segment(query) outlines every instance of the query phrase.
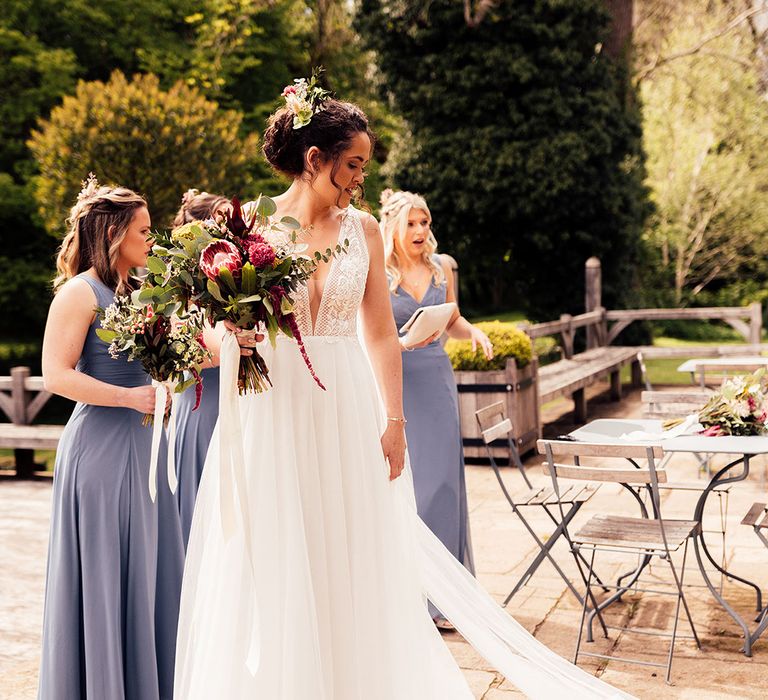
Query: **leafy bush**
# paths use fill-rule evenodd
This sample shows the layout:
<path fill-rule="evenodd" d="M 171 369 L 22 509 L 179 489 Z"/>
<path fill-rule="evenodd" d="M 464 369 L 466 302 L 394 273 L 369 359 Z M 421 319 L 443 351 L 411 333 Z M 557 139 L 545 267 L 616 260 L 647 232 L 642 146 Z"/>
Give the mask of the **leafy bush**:
<path fill-rule="evenodd" d="M 146 195 L 156 226 L 168 225 L 184 191 L 191 187 L 232 195 L 243 191 L 249 181 L 249 169 L 256 157 L 257 137 L 253 135 L 242 141 L 238 135 L 243 116 L 238 112 L 219 109 L 217 104 L 204 98 L 198 91 L 179 82 L 166 92 L 160 89 L 158 78 L 152 75 L 138 75 L 129 81 L 120 71 L 115 71 L 108 82 L 79 82 L 74 96 L 66 96 L 60 106 L 53 109 L 49 120 L 41 121 L 39 130 L 33 132 L 29 145 L 39 165 L 40 174 L 37 178 L 36 196 L 46 228 L 53 234 L 61 233 L 67 213 L 80 189 L 81 180 L 92 170 L 103 183 L 118 183 Z"/>
<path fill-rule="evenodd" d="M 625 91 L 626 77 L 621 62 L 614 61 L 600 48 L 607 37 L 608 20 L 605 0 L 534 0 L 488 3 L 491 8 L 479 26 L 468 27 L 464 15 L 471 4 L 448 0 L 417 4 L 392 0 L 360 0 L 356 22 L 362 34 L 376 53 L 382 86 L 407 123 L 407 137 L 393 149 L 387 167 L 396 186 L 426 195 L 440 247 L 455 256 L 462 268 L 462 302 L 466 310 L 497 308 L 524 303 L 531 318 L 544 320 L 582 311 L 584 263 L 592 254 L 603 263 L 603 304 L 608 308 L 620 308 L 626 301 L 637 260 L 642 226 L 648 211 L 638 105 Z"/>
<path fill-rule="evenodd" d="M 445 347 L 447 353 L 455 370 L 468 370 L 479 371 L 505 369 L 507 358 L 514 358 L 519 369 L 528 365 L 532 358 L 532 347 L 530 339 L 524 332 L 511 323 L 505 323 L 498 321 L 492 321 L 473 324 L 488 336 L 494 347 L 494 358 L 490 361 L 486 359 L 480 348 L 473 354 L 470 341 L 449 339 Z"/>

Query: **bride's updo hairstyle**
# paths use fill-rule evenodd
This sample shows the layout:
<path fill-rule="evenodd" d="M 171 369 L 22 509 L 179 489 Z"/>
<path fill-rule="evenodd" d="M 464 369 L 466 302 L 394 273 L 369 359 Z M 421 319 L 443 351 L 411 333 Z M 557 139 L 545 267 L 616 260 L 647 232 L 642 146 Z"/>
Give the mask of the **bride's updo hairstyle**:
<path fill-rule="evenodd" d="M 412 209 L 424 210 L 431 226 L 431 214 L 426 202 L 423 197 L 415 193 L 404 191 L 394 192 L 390 189 L 386 189 L 381 193 L 380 226 L 384 244 L 385 266 L 389 281 L 389 287 L 391 292 L 396 294 L 403 277 L 400 258 L 395 241 L 401 242 L 406 234 L 408 226 L 408 218 Z M 437 242 L 430 228 L 422 253 L 422 260 L 425 266 L 433 272 L 434 286 L 440 286 L 445 280 L 445 275 L 441 266 L 434 261 L 433 256 L 437 249 Z"/>
<path fill-rule="evenodd" d="M 326 163 L 332 161 L 331 180 L 342 195 L 342 188 L 337 184 L 335 177 L 339 169 L 341 156 L 357 133 L 366 133 L 373 147 L 376 138 L 369 127 L 367 115 L 354 104 L 330 98 L 322 101 L 322 107 L 313 113 L 310 122 L 300 128 L 294 128 L 294 113 L 287 107 L 280 108 L 270 118 L 263 142 L 263 152 L 267 160 L 276 171 L 292 178 L 306 178 L 311 181 L 316 175 L 317 164 L 304 162 L 306 153 L 313 146 L 318 148 Z M 361 200 L 364 195 L 361 184 Z"/>
<path fill-rule="evenodd" d="M 68 231 L 63 240 L 57 258 L 57 275 L 53 281 L 54 293 L 68 280 L 93 267 L 101 281 L 108 287 L 118 292 L 123 291 L 124 284 L 117 270 L 117 265 L 120 254 L 119 249 L 137 209 L 148 206 L 145 199 L 132 190 L 117 186 L 100 186 L 92 173 L 85 182 L 67 221 Z"/>

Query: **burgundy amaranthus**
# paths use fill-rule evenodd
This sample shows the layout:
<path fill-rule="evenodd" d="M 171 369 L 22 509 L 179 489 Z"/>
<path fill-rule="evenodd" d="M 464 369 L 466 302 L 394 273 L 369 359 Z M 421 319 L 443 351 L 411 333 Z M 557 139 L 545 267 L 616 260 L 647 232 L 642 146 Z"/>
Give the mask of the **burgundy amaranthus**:
<path fill-rule="evenodd" d="M 316 374 L 313 367 L 305 347 L 295 316 L 293 312 L 283 315 L 280 310 L 280 303 L 282 298 L 286 293 L 282 287 L 275 286 L 270 289 L 272 297 L 275 313 L 278 317 L 278 321 L 283 319 L 287 322 L 296 341 L 303 359 L 311 375 L 318 386 L 325 392 L 326 388 Z"/>

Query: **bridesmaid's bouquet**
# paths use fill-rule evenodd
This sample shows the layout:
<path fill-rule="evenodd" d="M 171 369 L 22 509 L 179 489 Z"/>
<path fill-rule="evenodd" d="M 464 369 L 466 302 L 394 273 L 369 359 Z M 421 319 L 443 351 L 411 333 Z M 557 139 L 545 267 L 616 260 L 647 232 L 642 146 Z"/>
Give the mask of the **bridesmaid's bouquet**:
<path fill-rule="evenodd" d="M 319 263 L 345 251 L 348 241 L 313 257 L 304 254 L 308 246 L 299 242 L 301 226 L 295 218 L 284 217 L 277 221 L 270 221 L 277 209 L 272 199 L 261 196 L 245 213 L 237 198 L 233 199 L 232 211 L 204 221 L 195 221 L 156 236 L 152 254 L 147 261 L 148 274 L 138 298 L 145 303 L 164 303 L 177 310 L 202 309 L 210 323 L 229 321 L 238 328 L 264 330 L 274 347 L 278 333 L 282 333 L 296 340 L 305 363 L 318 386 L 325 388 L 315 373 L 305 348 L 294 313 L 294 292 L 309 279 Z M 252 356 L 241 356 L 238 377 L 239 393 L 264 391 L 271 385 L 268 366 L 255 349 Z"/>
<path fill-rule="evenodd" d="M 110 345 L 109 352 L 113 359 L 124 353 L 129 361 L 139 361 L 155 383 L 173 387 L 174 393 L 180 393 L 194 385 L 196 389 L 196 409 L 199 404 L 202 388 L 200 369 L 203 362 L 210 357 L 202 338 L 203 316 L 198 312 L 192 312 L 182 317 L 174 316 L 175 307 L 166 305 L 156 309 L 152 304 L 142 304 L 139 300 L 142 290 L 138 290 L 130 297 L 119 295 L 107 309 L 98 309 L 102 325 L 96 332 L 99 338 Z M 152 423 L 153 415 L 146 414 L 143 420 L 144 426 Z"/>

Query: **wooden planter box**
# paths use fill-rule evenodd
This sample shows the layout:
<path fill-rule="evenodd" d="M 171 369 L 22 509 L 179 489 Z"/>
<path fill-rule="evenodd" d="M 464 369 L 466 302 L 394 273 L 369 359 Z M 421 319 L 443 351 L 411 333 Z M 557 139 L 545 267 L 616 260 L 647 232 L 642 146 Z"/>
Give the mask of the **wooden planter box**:
<path fill-rule="evenodd" d="M 508 359 L 505 370 L 477 371 L 454 371 L 458 390 L 461 433 L 464 446 L 465 457 L 475 460 L 479 458 L 487 459 L 487 453 L 482 441 L 475 416 L 475 411 L 498 401 L 506 401 L 507 414 L 511 421 L 519 452 L 523 454 L 535 448 L 540 432 L 538 389 L 538 363 L 535 357 L 530 364 L 521 370 L 517 368 L 514 359 Z M 494 447 L 494 456 L 507 457 L 506 442 L 499 441 L 499 447 Z"/>

